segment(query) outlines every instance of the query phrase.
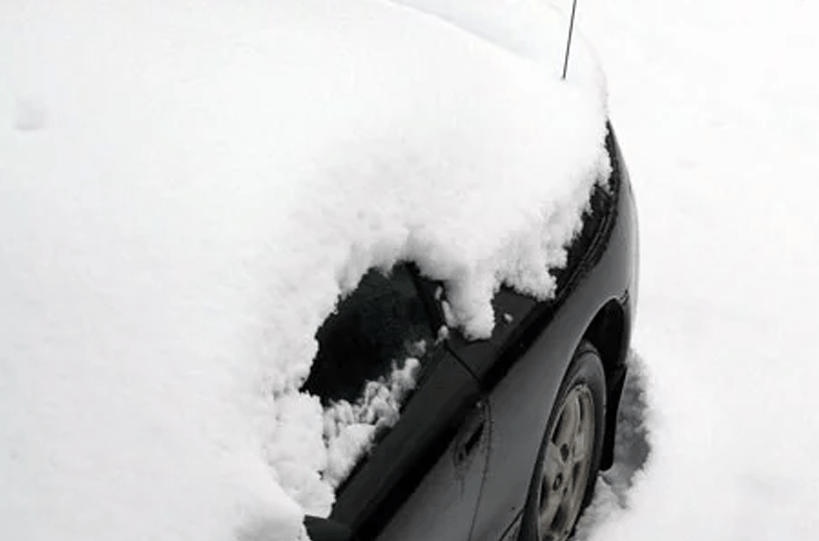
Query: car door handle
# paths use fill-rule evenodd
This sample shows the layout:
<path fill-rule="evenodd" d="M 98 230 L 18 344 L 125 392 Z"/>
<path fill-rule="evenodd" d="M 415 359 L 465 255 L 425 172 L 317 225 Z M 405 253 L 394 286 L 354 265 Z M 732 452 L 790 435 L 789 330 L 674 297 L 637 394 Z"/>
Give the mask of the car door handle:
<path fill-rule="evenodd" d="M 464 443 L 464 450 L 467 455 L 470 454 L 480 440 L 484 430 L 485 424 L 485 420 L 482 419 L 472 432 Z"/>
<path fill-rule="evenodd" d="M 467 420 L 462 431 L 457 440 L 455 451 L 455 459 L 456 463 L 464 462 L 475 450 L 479 445 L 485 431 L 487 422 L 483 404 L 479 403 L 475 408 L 473 415 Z"/>

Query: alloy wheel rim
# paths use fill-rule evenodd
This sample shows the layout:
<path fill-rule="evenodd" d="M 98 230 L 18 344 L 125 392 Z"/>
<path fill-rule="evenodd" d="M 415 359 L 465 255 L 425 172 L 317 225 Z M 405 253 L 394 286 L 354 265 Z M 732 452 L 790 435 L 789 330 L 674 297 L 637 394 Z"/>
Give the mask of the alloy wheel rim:
<path fill-rule="evenodd" d="M 596 423 L 593 398 L 590 388 L 584 384 L 579 384 L 570 391 L 563 402 L 556 421 L 548 440 L 541 470 L 538 509 L 538 540 L 543 541 L 565 541 L 571 534 L 582 504 L 588 482 L 593 452 Z"/>

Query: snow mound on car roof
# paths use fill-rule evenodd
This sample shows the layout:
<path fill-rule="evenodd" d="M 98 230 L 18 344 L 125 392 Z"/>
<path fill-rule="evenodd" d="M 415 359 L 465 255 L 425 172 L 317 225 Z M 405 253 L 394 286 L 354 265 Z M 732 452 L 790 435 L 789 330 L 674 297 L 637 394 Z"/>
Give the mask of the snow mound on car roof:
<path fill-rule="evenodd" d="M 576 48 L 570 80 L 559 82 L 554 67 L 514 53 L 414 9 L 368 0 L 304 0 L 280 2 L 78 0 L 69 4 L 9 0 L 0 7 L 0 256 L 0 523 L 10 539 L 291 541 L 302 536 L 302 513 L 328 513 L 334 495 L 320 474 L 327 466 L 319 402 L 297 391 L 317 348 L 313 336 L 341 293 L 352 288 L 366 269 L 412 259 L 426 275 L 445 281 L 457 321 L 471 336 L 486 336 L 492 328 L 491 294 L 503 282 L 540 297 L 549 297 L 554 285 L 544 270 L 564 263 L 563 246 L 577 229 L 592 184 L 608 171 L 604 141 L 605 100 L 602 77 L 587 49 Z"/>

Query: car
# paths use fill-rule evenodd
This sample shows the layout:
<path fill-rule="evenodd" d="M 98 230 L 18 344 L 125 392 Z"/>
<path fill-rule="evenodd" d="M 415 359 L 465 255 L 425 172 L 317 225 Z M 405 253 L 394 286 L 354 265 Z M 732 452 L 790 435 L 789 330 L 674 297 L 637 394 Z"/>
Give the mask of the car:
<path fill-rule="evenodd" d="M 318 331 L 319 351 L 302 390 L 320 397 L 326 409 L 338 404 L 357 404 L 361 420 L 374 426 L 373 444 L 337 478 L 336 499 L 330 518 L 307 517 L 304 522 L 313 540 L 405 541 L 563 541 L 571 536 L 580 514 L 592 497 L 598 471 L 612 467 L 618 406 L 628 366 L 626 361 L 634 319 L 638 276 L 638 234 L 635 204 L 629 177 L 615 134 L 609 123 L 606 144 L 612 166 L 610 177 L 594 188 L 581 231 L 568 248 L 567 264 L 556 272 L 557 291 L 553 299 L 542 302 L 503 287 L 494 297 L 495 327 L 490 339 L 471 341 L 447 326 L 447 303 L 440 284 L 426 278 L 411 264 L 399 264 L 388 273 L 370 270 Z M 392 390 L 393 409 L 375 403 L 384 388 Z M 412 369 L 412 385 L 391 377 Z M 402 356 L 409 359 L 402 367 L 395 363 Z"/>
<path fill-rule="evenodd" d="M 399 541 L 487 541 L 566 539 L 590 496 L 598 470 L 611 465 L 614 431 L 635 307 L 637 270 L 636 215 L 629 182 L 609 119 L 605 78 L 592 50 L 576 39 L 567 72 L 569 22 L 547 3 L 488 0 L 205 2 L 142 0 L 110 10 L 104 0 L 38 9 L 21 0 L 0 23 L 12 68 L 0 75 L 2 153 L 0 219 L 4 225 L 0 366 L 0 522 L 9 539 L 260 541 Z"/>

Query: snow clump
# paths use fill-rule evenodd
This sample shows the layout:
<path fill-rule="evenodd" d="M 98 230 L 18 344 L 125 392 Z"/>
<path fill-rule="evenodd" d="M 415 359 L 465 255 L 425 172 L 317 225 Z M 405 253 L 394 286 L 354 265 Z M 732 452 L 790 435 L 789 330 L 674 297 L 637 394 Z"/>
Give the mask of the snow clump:
<path fill-rule="evenodd" d="M 367 382 L 361 397 L 353 405 L 345 400 L 338 401 L 324 410 L 324 436 L 328 449 L 328 464 L 324 474 L 325 479 L 335 488 L 346 478 L 361 456 L 367 453 L 378 431 L 391 427 L 398 421 L 401 405 L 408 394 L 415 388 L 417 376 L 421 365 L 418 359 L 410 357 L 404 360 L 403 366 L 399 368 L 395 363 L 389 377 Z"/>

